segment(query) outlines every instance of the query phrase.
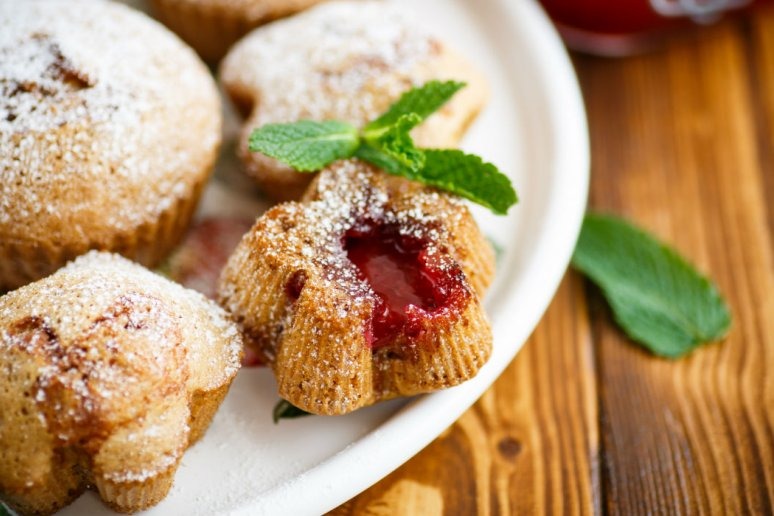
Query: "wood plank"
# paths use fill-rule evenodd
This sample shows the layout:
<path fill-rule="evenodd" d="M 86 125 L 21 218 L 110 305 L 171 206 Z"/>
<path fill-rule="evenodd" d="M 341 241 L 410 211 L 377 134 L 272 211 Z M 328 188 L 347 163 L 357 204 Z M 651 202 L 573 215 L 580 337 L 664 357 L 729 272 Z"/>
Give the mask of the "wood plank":
<path fill-rule="evenodd" d="M 565 513 L 590 514 L 600 507 L 597 455 L 598 440 L 596 406 L 595 370 L 582 280 L 575 273 L 566 277 L 545 317 L 521 352 L 489 391 L 449 429 L 426 449 L 375 486 L 333 511 L 334 515 L 431 514 L 560 514 Z"/>
<path fill-rule="evenodd" d="M 774 31 L 771 27 L 774 23 L 774 6 L 746 19 L 743 26 L 746 30 L 746 54 L 749 60 L 751 89 L 754 103 L 758 133 L 759 157 L 761 161 L 761 171 L 767 199 L 766 207 L 768 212 L 769 235 L 774 234 L 774 156 L 771 150 L 774 149 Z"/>
<path fill-rule="evenodd" d="M 731 305 L 736 319 L 725 344 L 708 346 L 677 362 L 654 358 L 630 344 L 612 324 L 606 308 L 596 294 L 592 298 L 593 327 L 598 353 L 603 491 L 606 496 L 605 509 L 624 514 L 681 513 L 771 513 L 774 488 L 774 377 L 774 265 L 765 202 L 761 155 L 770 163 L 772 147 L 760 148 L 756 107 L 752 92 L 743 31 L 738 21 L 705 30 L 699 35 L 673 42 L 661 52 L 622 61 L 579 58 L 577 64 L 590 115 L 593 158 L 592 205 L 597 209 L 625 215 L 670 242 L 717 281 Z M 762 31 L 774 32 L 774 19 L 762 21 Z"/>

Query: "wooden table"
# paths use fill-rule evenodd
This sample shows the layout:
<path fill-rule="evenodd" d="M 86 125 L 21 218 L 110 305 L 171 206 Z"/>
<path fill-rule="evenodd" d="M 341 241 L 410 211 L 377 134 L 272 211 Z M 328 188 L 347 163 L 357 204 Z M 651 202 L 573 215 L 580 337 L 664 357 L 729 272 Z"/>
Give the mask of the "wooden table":
<path fill-rule="evenodd" d="M 665 49 L 639 57 L 616 60 L 573 56 L 588 109 L 592 148 L 591 208 L 624 215 L 670 242 L 715 280 L 732 307 L 735 322 L 726 342 L 704 347 L 677 362 L 654 358 L 627 340 L 614 325 L 601 295 L 575 272 L 568 272 L 546 315 L 520 354 L 473 408 L 421 453 L 373 487 L 335 510 L 333 514 L 498 514 L 615 512 L 621 514 L 770 514 L 774 513 L 774 162 L 774 11 L 729 21 L 668 43 Z"/>

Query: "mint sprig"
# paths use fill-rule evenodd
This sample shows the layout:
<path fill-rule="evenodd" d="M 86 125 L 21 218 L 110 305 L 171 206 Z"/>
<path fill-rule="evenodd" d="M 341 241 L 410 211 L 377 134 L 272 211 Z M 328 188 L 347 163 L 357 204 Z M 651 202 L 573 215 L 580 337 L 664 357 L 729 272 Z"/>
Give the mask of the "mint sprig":
<path fill-rule="evenodd" d="M 361 147 L 369 148 L 390 158 L 399 164 L 397 170 L 404 167 L 414 174 L 421 171 L 425 164 L 425 154 L 416 147 L 410 135 L 410 131 L 423 120 L 419 115 L 413 112 L 399 116 L 392 124 L 376 128 L 364 129 L 362 133 L 363 140 Z"/>
<path fill-rule="evenodd" d="M 288 124 L 269 124 L 251 133 L 249 141 L 249 149 L 254 152 L 258 151 L 283 162 L 301 172 L 309 172 L 317 170 L 336 160 L 351 157 L 360 144 L 360 137 L 357 129 L 349 124 L 336 121 L 325 121 L 321 122 L 303 120 Z"/>
<path fill-rule="evenodd" d="M 505 215 L 509 207 L 518 202 L 516 191 L 512 188 L 509 178 L 500 172 L 493 164 L 483 161 L 479 156 L 452 149 L 427 149 L 425 153 L 425 166 L 421 173 L 422 178 L 416 178 L 424 183 L 456 194 L 485 206 L 498 215 Z"/>
<path fill-rule="evenodd" d="M 452 81 L 430 81 L 418 88 L 413 88 L 406 92 L 382 115 L 365 126 L 364 130 L 368 131 L 377 128 L 392 125 L 402 116 L 409 114 L 416 114 L 422 122 L 447 102 L 461 89 L 466 85 L 462 82 Z"/>
<path fill-rule="evenodd" d="M 280 419 L 292 419 L 307 416 L 311 414 L 293 405 L 286 400 L 280 399 L 273 409 L 273 421 L 276 425 Z"/>
<path fill-rule="evenodd" d="M 391 174 L 405 177 L 459 195 L 488 208 L 497 214 L 505 214 L 510 206 L 517 202 L 517 195 L 508 178 L 493 165 L 476 156 L 458 150 L 430 149 L 416 148 L 409 132 L 445 104 L 465 84 L 457 81 L 432 81 L 405 93 L 383 114 L 359 130 L 349 123 L 338 121 L 317 122 L 306 120 L 285 124 L 270 124 L 254 130 L 249 140 L 249 150 L 259 152 L 283 162 L 301 172 L 318 171 L 336 160 L 356 157 L 372 164 Z"/>
<path fill-rule="evenodd" d="M 652 236 L 622 219 L 606 215 L 586 214 L 572 261 L 573 266 L 598 285 L 609 303 L 616 321 L 629 337 L 657 355 L 674 358 L 687 354 L 701 344 L 722 339 L 728 332 L 731 322 L 730 311 L 715 285 L 699 273 L 673 249 L 659 242 Z"/>

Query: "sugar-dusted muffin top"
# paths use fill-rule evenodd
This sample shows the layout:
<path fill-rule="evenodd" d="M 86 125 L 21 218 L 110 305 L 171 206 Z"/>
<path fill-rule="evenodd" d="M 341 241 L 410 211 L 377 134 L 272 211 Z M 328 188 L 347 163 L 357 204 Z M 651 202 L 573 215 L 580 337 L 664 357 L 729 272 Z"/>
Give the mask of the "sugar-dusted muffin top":
<path fill-rule="evenodd" d="M 236 90 L 260 90 L 257 123 L 292 121 L 301 118 L 322 119 L 330 117 L 351 121 L 365 121 L 381 113 L 393 97 L 402 93 L 411 83 L 410 73 L 431 55 L 438 52 L 437 43 L 413 23 L 401 9 L 379 2 L 350 1 L 327 3 L 292 18 L 271 24 L 251 33 L 232 50 L 222 65 L 222 74 L 227 85 Z"/>
<path fill-rule="evenodd" d="M 430 33 L 401 6 L 386 2 L 349 0 L 323 3 L 300 14 L 256 29 L 234 46 L 221 64 L 221 74 L 225 89 L 247 117 L 241 140 L 240 151 L 248 170 L 271 196 L 281 199 L 297 199 L 310 179 L 310 175 L 300 175 L 271 159 L 247 151 L 248 136 L 253 129 L 268 123 L 289 122 L 301 119 L 345 121 L 360 126 L 380 115 L 407 90 L 430 80 L 458 80 L 469 84 L 446 105 L 412 132 L 420 147 L 454 147 L 487 100 L 488 92 L 486 81 L 471 64 Z"/>
<path fill-rule="evenodd" d="M 25 511 L 46 512 L 68 503 L 88 485 L 96 485 L 107 502 L 122 510 L 138 510 L 164 496 L 184 450 L 202 433 L 240 366 L 242 343 L 240 334 L 225 312 L 211 301 L 116 255 L 92 252 L 76 260 L 53 275 L 0 297 L 0 469 L 0 498 Z M 145 486 L 150 494 L 137 500 L 123 496 L 128 488 L 140 493 Z M 166 479 L 166 485 L 153 483 L 160 478 Z"/>
<path fill-rule="evenodd" d="M 431 78 L 482 80 L 462 64 L 447 68 L 445 45 L 426 31 L 404 8 L 390 3 L 371 1 L 336 1 L 328 2 L 288 19 L 275 22 L 254 31 L 235 46 L 226 58 L 221 69 L 224 82 L 238 100 L 255 104 L 257 115 L 252 121 L 259 125 L 271 122 L 293 121 L 301 118 L 320 119 L 334 118 L 362 124 L 382 113 L 405 89 Z"/>
<path fill-rule="evenodd" d="M 191 184 L 207 176 L 220 143 L 221 116 L 216 87 L 204 65 L 176 36 L 150 18 L 117 3 L 93 0 L 38 0 L 20 2 L 0 1 L 0 172 L 0 239 L 53 242 L 70 240 L 73 235 L 86 235 L 91 242 L 107 242 L 118 232 L 129 230 L 156 218 L 178 198 L 190 194 Z"/>
<path fill-rule="evenodd" d="M 201 294 L 170 281 L 133 262 L 114 254 L 92 251 L 70 263 L 53 275 L 0 297 L 0 325 L 3 344 L 7 344 L 8 328 L 21 318 L 39 320 L 57 334 L 60 343 L 76 340 L 94 329 L 100 324 L 126 317 L 131 324 L 118 330 L 147 330 L 152 338 L 146 344 L 157 363 L 152 366 L 161 366 L 160 362 L 174 360 L 160 352 L 163 348 L 181 347 L 190 375 L 186 375 L 186 388 L 190 391 L 211 390 L 233 376 L 238 368 L 241 340 L 225 311 Z M 139 349 L 115 348 L 116 352 L 130 354 Z"/>

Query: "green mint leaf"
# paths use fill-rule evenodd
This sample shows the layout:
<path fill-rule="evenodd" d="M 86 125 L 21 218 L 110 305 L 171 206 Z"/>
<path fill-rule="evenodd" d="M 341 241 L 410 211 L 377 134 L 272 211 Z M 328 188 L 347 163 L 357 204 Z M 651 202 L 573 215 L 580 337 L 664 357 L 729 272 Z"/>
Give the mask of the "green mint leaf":
<path fill-rule="evenodd" d="M 509 178 L 502 173 L 492 164 L 483 161 L 480 157 L 457 150 L 447 150 L 423 149 L 425 154 L 425 166 L 420 172 L 406 177 L 456 194 L 486 207 L 495 213 L 501 215 L 506 214 L 508 209 L 518 201 L 516 193 L 512 186 Z"/>
<path fill-rule="evenodd" d="M 306 416 L 311 414 L 293 405 L 289 402 L 283 399 L 280 399 L 273 409 L 273 421 L 276 425 L 280 419 L 291 419 Z"/>
<path fill-rule="evenodd" d="M 458 91 L 466 85 L 462 82 L 450 81 L 430 81 L 421 86 L 413 88 L 405 93 L 381 116 L 367 125 L 364 129 L 366 131 L 395 124 L 401 116 L 412 113 L 418 115 L 421 122 L 441 107 Z"/>
<path fill-rule="evenodd" d="M 0 501 L 0 516 L 13 516 L 15 513 L 8 508 L 4 503 Z"/>
<path fill-rule="evenodd" d="M 409 177 L 413 177 L 413 172 L 393 157 L 385 153 L 378 149 L 368 145 L 362 145 L 355 151 L 355 157 L 368 162 L 389 173 L 395 175 Z"/>
<path fill-rule="evenodd" d="M 382 153 L 413 172 L 417 172 L 424 166 L 425 158 L 424 153 L 416 148 L 410 134 L 411 129 L 422 121 L 418 114 L 411 113 L 400 116 L 393 124 L 378 129 L 364 130 L 363 135 L 364 142 L 360 147 L 369 147 Z"/>
<path fill-rule="evenodd" d="M 571 264 L 599 286 L 610 305 L 617 322 L 629 337 L 643 345 L 656 355 L 674 358 L 687 354 L 700 344 L 721 339 L 726 335 L 731 323 L 729 308 L 714 285 L 697 271 L 672 249 L 657 241 L 654 237 L 623 220 L 612 216 L 586 214 L 579 239 Z"/>
<path fill-rule="evenodd" d="M 316 171 L 337 160 L 352 157 L 360 143 L 357 129 L 349 124 L 337 121 L 318 122 L 305 120 L 284 124 L 269 124 L 253 131 L 249 140 L 249 151 L 259 152 L 283 162 L 301 172 Z"/>
<path fill-rule="evenodd" d="M 465 197 L 490 209 L 497 214 L 505 214 L 510 206 L 517 202 L 517 196 L 508 178 L 493 165 L 474 155 L 469 155 L 457 150 L 418 149 L 410 136 L 410 131 L 446 102 L 465 85 L 454 81 L 430 81 L 422 86 L 409 90 L 384 114 L 364 127 L 360 133 L 351 124 L 335 121 L 317 122 L 306 120 L 284 124 L 269 124 L 253 131 L 249 143 L 249 150 L 259 152 L 283 162 L 301 172 L 316 171 L 339 159 L 357 157 L 387 171 Z"/>

